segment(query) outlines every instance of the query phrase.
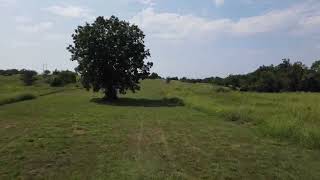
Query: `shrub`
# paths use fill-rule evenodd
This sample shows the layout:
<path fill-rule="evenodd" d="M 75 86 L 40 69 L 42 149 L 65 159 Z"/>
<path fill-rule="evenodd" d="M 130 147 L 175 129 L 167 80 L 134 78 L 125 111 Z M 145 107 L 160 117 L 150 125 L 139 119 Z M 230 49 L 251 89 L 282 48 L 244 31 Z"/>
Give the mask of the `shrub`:
<path fill-rule="evenodd" d="M 60 71 L 62 72 L 55 71 L 55 75 L 53 77 L 50 82 L 50 85 L 54 87 L 58 87 L 73 83 L 76 83 L 77 76 L 76 73 L 69 71 Z"/>
<path fill-rule="evenodd" d="M 153 73 L 149 75 L 148 79 L 162 79 L 161 76 L 160 77 L 157 73 Z"/>
<path fill-rule="evenodd" d="M 51 80 L 50 85 L 50 86 L 55 87 L 60 87 L 64 85 L 64 84 L 61 78 L 57 77 L 55 77 Z"/>
<path fill-rule="evenodd" d="M 26 86 L 30 86 L 36 81 L 36 77 L 34 77 L 38 74 L 36 73 L 38 72 L 29 70 L 24 70 L 21 76 L 21 80 L 23 81 Z"/>
<path fill-rule="evenodd" d="M 74 83 L 76 83 L 76 73 L 69 71 L 62 71 L 58 74 L 58 78 L 60 78 L 64 85 Z"/>

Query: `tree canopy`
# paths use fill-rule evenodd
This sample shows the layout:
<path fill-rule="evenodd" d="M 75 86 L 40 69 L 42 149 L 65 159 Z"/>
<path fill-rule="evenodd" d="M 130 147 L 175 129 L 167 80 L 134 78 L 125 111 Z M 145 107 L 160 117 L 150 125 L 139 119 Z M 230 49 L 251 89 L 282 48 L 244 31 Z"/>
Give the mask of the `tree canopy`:
<path fill-rule="evenodd" d="M 148 77 L 150 69 L 154 63 L 149 62 L 145 63 L 144 60 L 150 56 L 149 49 L 145 49 L 144 40 L 145 36 L 142 30 L 140 30 L 138 26 L 129 24 L 128 22 L 120 20 L 116 16 L 111 16 L 108 20 L 103 17 L 99 17 L 91 24 L 87 23 L 83 26 L 78 26 L 75 32 L 72 36 L 73 40 L 73 45 L 69 45 L 67 48 L 72 55 L 71 60 L 79 62 L 76 70 L 81 76 L 83 86 L 88 90 L 92 89 L 95 91 L 103 91 L 107 99 L 112 100 L 117 98 L 117 93 L 125 94 L 127 90 L 135 91 L 140 89 L 139 85 L 139 81 Z"/>

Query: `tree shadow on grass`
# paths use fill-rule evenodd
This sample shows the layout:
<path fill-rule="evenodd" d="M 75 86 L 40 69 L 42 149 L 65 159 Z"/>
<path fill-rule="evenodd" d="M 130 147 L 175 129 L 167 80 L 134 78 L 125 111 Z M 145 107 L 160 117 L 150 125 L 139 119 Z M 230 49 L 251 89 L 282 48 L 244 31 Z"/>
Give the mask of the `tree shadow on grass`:
<path fill-rule="evenodd" d="M 94 98 L 90 101 L 99 104 L 105 105 L 122 106 L 126 106 L 145 107 L 171 107 L 184 106 L 184 102 L 181 99 L 177 98 L 173 98 L 153 99 L 146 99 L 126 98 L 119 98 L 118 100 L 111 102 L 105 100 L 101 98 Z"/>

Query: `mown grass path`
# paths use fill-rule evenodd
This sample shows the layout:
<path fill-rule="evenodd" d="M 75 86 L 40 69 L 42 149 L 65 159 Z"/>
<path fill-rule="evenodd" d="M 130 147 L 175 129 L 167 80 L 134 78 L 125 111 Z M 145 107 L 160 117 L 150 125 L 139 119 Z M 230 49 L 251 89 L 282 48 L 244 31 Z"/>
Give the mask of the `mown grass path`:
<path fill-rule="evenodd" d="M 126 95 L 127 100 L 119 104 L 108 104 L 98 103 L 91 100 L 101 96 L 82 90 L 67 91 L 38 98 L 34 100 L 12 104 L 0 107 L 0 179 L 167 179 L 318 179 L 320 175 L 320 151 L 315 148 L 310 149 L 290 141 L 278 140 L 261 135 L 251 124 L 232 122 L 225 119 L 214 109 L 206 109 L 201 107 L 206 103 L 199 97 L 193 96 L 179 97 L 185 102 L 185 106 L 162 103 L 161 100 L 166 97 L 176 97 L 177 91 L 183 91 L 188 93 L 188 89 L 179 86 L 179 90 L 175 84 L 166 84 L 162 81 L 144 81 L 140 93 Z"/>

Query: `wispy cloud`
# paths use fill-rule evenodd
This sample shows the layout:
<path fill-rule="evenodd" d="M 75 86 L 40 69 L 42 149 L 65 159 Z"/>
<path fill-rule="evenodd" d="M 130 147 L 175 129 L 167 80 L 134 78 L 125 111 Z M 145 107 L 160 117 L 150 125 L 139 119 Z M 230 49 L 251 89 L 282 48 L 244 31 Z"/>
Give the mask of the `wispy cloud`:
<path fill-rule="evenodd" d="M 91 16 L 91 10 L 87 9 L 89 8 L 84 8 L 79 6 L 67 5 L 55 5 L 44 9 L 45 10 L 48 12 L 53 14 L 56 15 L 64 17 L 73 18 L 90 18 Z"/>
<path fill-rule="evenodd" d="M 295 33 L 299 32 L 302 34 L 306 32 L 316 32 L 320 27 L 320 14 L 318 10 L 320 3 L 304 3 L 296 5 L 280 10 L 275 10 L 256 16 L 241 18 L 239 20 L 235 20 L 226 18 L 222 19 L 216 19 L 212 20 L 192 15 L 183 15 L 176 13 L 158 13 L 152 8 L 148 8 L 142 11 L 132 18 L 131 21 L 139 25 L 150 34 L 158 38 L 173 39 L 182 39 L 184 38 L 206 36 L 217 37 L 226 34 L 237 36 L 246 36 L 264 33 L 270 33 L 274 32 L 281 33 Z"/>
<path fill-rule="evenodd" d="M 214 0 L 215 5 L 218 7 L 224 5 L 225 1 L 226 0 Z"/>
<path fill-rule="evenodd" d="M 149 6 L 154 6 L 155 4 L 155 0 L 136 0 L 138 3 Z"/>

